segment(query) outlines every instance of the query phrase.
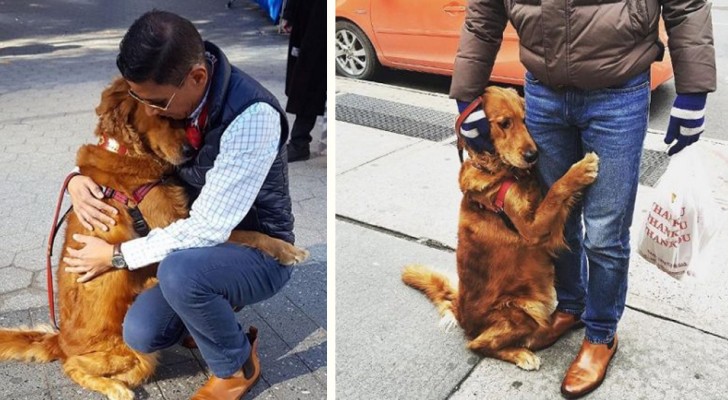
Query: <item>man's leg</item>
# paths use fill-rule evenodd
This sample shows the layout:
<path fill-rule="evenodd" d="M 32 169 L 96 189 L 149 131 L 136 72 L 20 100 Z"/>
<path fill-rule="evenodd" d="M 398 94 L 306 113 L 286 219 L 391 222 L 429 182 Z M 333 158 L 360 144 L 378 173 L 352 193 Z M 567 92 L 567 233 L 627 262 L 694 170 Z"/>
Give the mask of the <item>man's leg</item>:
<path fill-rule="evenodd" d="M 578 129 L 571 124 L 571 112 L 566 92 L 553 90 L 543 85 L 528 72 L 525 80 L 526 126 L 538 147 L 539 154 L 537 169 L 543 185 L 547 189 L 567 172 L 570 167 L 584 156 Z M 555 261 L 555 284 L 558 302 L 557 310 L 579 317 L 584 309 L 586 293 L 584 275 L 586 261 L 582 246 L 581 203 L 577 203 L 566 221 L 564 235 L 570 250 L 561 251 Z"/>
<path fill-rule="evenodd" d="M 280 265 L 272 258 L 255 249 L 231 244 L 224 244 L 213 247 L 183 250 L 172 253 L 161 262 L 157 274 L 162 295 L 174 311 L 182 320 L 195 341 L 214 376 L 226 378 L 239 371 L 250 355 L 251 348 L 242 328 L 237 322 L 233 308 L 253 304 L 271 297 L 281 289 L 290 278 L 291 269 Z"/>
<path fill-rule="evenodd" d="M 128 346 L 137 351 L 144 353 L 149 353 L 169 347 L 177 343 L 185 332 L 184 324 L 164 298 L 158 284 L 140 294 L 129 309 L 125 317 L 123 325 L 123 338 Z"/>
<path fill-rule="evenodd" d="M 638 183 L 640 158 L 648 120 L 650 88 L 649 73 L 643 73 L 631 79 L 621 87 L 584 92 L 581 98 L 585 105 L 581 116 L 585 125 L 582 134 L 584 150 L 596 152 L 600 156 L 599 176 L 583 197 L 585 229 L 584 247 L 588 258 L 589 269 L 587 302 L 583 320 L 586 325 L 586 335 L 579 352 L 567 371 L 561 386 L 562 394 L 568 398 L 580 397 L 594 390 L 603 382 L 608 367 L 618 347 L 617 326 L 625 306 L 630 250 L 629 235 Z"/>
<path fill-rule="evenodd" d="M 310 156 L 310 143 L 312 140 L 311 132 L 315 125 L 317 115 L 297 114 L 291 130 L 290 141 L 288 148 L 288 161 L 291 162 L 303 160 L 307 160 Z"/>
<path fill-rule="evenodd" d="M 586 337 L 592 343 L 607 343 L 612 340 L 625 306 L 630 250 L 630 232 L 638 183 L 640 160 L 648 123 L 649 105 L 649 73 L 644 73 L 630 80 L 623 87 L 590 92 L 587 99 L 588 104 L 587 110 L 588 128 L 582 132 L 585 151 L 595 151 L 600 158 L 599 177 L 585 194 L 583 201 L 584 207 L 585 236 L 584 245 L 589 263 L 589 276 L 587 305 L 583 319 L 587 326 Z"/>

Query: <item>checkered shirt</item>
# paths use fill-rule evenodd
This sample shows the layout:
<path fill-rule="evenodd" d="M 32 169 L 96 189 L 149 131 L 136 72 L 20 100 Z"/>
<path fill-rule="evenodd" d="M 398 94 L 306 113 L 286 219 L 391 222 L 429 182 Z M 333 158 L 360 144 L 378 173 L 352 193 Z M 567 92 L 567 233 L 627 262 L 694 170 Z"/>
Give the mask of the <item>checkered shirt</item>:
<path fill-rule="evenodd" d="M 129 269 L 137 269 L 159 261 L 173 251 L 191 248 L 215 246 L 226 241 L 232 231 L 248 212 L 257 196 L 278 152 L 278 147 L 280 136 L 280 117 L 276 109 L 266 103 L 259 102 L 250 106 L 232 122 L 222 134 L 219 153 L 212 168 L 206 173 L 206 182 L 197 198 L 192 204 L 189 217 L 175 222 L 164 228 L 153 229 L 148 236 L 125 242 L 120 246 Z"/>

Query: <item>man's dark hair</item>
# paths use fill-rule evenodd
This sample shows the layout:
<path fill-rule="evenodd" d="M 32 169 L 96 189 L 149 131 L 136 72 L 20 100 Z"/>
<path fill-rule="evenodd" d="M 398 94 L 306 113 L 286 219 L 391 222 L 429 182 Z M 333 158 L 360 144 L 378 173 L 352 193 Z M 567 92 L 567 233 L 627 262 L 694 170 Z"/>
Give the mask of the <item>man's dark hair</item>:
<path fill-rule="evenodd" d="M 204 45 L 200 34 L 190 21 L 171 12 L 152 10 L 139 17 L 131 26 L 119 45 L 120 51 L 117 57 L 117 66 L 125 80 L 137 83 L 151 81 L 160 85 L 170 84 L 177 85 L 183 80 L 193 65 L 204 61 Z"/>

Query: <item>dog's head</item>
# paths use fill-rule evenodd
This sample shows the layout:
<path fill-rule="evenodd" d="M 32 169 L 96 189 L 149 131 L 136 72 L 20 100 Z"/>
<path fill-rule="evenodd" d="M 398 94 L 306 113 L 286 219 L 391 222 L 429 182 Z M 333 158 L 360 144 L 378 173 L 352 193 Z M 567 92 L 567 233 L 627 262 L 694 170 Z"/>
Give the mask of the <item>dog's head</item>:
<path fill-rule="evenodd" d="M 514 89 L 489 86 L 482 97 L 484 110 L 490 124 L 490 137 L 496 154 L 492 154 L 486 151 L 479 152 L 468 146 L 466 140 L 464 145 L 471 159 L 477 162 L 488 164 L 499 162 L 518 169 L 528 169 L 534 165 L 538 156 L 537 148 L 525 125 L 525 102 Z"/>
<path fill-rule="evenodd" d="M 150 116 L 139 103 L 128 94 L 129 86 L 123 78 L 119 77 L 114 80 L 111 85 L 102 92 L 100 105 L 95 109 L 100 121 L 96 131 L 97 136 L 105 135 L 118 141 L 127 147 L 132 155 L 142 157 L 150 157 L 174 165 L 180 165 L 187 161 L 193 156 L 194 152 L 186 137 L 186 132 L 182 123 L 157 116 Z"/>

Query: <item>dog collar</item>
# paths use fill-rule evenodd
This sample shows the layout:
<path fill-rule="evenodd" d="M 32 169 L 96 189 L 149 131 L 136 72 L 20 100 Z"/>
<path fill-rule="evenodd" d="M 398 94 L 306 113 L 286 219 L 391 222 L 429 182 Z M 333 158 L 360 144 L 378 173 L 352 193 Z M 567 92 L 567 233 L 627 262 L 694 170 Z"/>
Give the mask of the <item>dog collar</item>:
<path fill-rule="evenodd" d="M 107 150 L 111 152 L 116 153 L 120 155 L 126 155 L 128 152 L 128 148 L 115 139 L 108 137 L 104 132 L 99 139 L 98 146 Z"/>

